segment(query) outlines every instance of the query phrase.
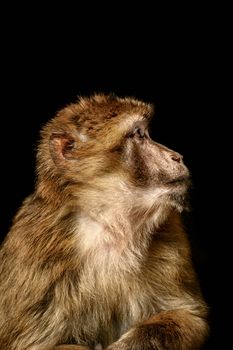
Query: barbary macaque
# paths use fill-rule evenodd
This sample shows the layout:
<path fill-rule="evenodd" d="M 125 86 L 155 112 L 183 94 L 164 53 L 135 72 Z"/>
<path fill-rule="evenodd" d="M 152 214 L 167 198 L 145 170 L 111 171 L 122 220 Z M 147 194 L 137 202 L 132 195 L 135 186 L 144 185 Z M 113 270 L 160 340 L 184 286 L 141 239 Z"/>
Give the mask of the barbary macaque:
<path fill-rule="evenodd" d="M 34 193 L 26 199 L 14 219 L 12 227 L 5 240 L 0 252 L 0 350 L 81 350 L 85 349 L 128 350 L 185 350 L 200 349 L 208 332 L 207 319 L 207 306 L 203 300 L 191 260 L 189 243 L 181 221 L 181 212 L 186 206 L 186 194 L 189 183 L 189 174 L 181 155 L 151 140 L 148 131 L 148 125 L 153 114 L 152 105 L 133 99 L 100 94 L 87 98 L 82 98 L 62 110 L 43 128 L 37 154 L 37 180 Z"/>

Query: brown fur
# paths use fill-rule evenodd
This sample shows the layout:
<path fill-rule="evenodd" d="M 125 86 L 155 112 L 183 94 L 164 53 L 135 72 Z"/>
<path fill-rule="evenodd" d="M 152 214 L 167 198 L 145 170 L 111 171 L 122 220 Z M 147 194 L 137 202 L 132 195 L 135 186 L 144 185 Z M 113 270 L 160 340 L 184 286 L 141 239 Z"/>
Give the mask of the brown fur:
<path fill-rule="evenodd" d="M 59 346 L 56 346 L 55 349 L 58 350 L 87 350 L 88 348 L 83 346 L 73 345 L 63 345 Z"/>
<path fill-rule="evenodd" d="M 63 110 L 43 128 L 41 141 L 38 148 L 37 182 L 35 192 L 25 200 L 14 220 L 13 225 L 0 251 L 0 350 L 62 350 L 101 349 L 101 345 L 108 350 L 199 349 L 207 334 L 206 316 L 207 312 L 191 262 L 189 244 L 180 220 L 180 213 L 186 205 L 185 196 L 188 183 L 188 172 L 180 155 L 154 142 L 148 137 L 146 129 L 153 110 L 151 106 L 133 99 L 123 99 L 112 96 L 97 95 L 90 98 L 81 99 Z"/>

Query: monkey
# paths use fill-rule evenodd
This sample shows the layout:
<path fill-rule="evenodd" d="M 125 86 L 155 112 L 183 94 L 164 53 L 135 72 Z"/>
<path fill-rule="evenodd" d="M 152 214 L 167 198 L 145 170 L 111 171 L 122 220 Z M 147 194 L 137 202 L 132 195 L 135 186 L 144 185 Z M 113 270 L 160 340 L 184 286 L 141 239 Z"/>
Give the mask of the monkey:
<path fill-rule="evenodd" d="M 77 101 L 68 105 L 60 111 L 42 128 L 40 140 L 38 144 L 35 191 L 24 202 L 13 220 L 12 226 L 0 250 L 0 350 L 151 350 L 186 350 L 201 349 L 208 334 L 208 307 L 202 295 L 197 276 L 193 267 L 189 239 L 182 221 L 182 211 L 187 209 L 187 194 L 190 183 L 190 174 L 180 154 L 151 139 L 149 132 L 149 126 L 154 114 L 153 105 L 131 97 L 119 97 L 113 94 L 97 94 L 87 97 L 79 97 Z"/>

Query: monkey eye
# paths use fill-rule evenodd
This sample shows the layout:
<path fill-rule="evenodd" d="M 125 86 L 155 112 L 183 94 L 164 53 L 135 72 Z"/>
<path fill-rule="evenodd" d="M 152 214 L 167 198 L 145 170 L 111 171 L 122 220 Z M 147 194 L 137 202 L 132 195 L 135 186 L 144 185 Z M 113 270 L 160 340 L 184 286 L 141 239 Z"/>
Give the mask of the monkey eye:
<path fill-rule="evenodd" d="M 142 139 L 146 137 L 148 137 L 148 130 L 144 128 L 137 127 L 137 129 L 136 127 L 130 135 L 130 137 L 136 137 Z"/>
<path fill-rule="evenodd" d="M 145 134 L 145 130 L 141 128 L 137 128 L 135 131 L 135 136 L 142 138 L 144 138 Z"/>

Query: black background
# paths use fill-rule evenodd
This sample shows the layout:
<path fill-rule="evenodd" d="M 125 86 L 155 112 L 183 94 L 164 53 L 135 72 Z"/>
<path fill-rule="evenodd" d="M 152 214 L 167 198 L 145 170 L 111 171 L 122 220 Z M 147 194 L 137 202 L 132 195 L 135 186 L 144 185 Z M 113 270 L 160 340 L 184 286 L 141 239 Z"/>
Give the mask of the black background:
<path fill-rule="evenodd" d="M 221 110 L 221 77 L 224 64 L 217 55 L 223 49 L 218 37 L 218 22 L 207 20 L 208 12 L 193 12 L 193 16 L 178 17 L 171 12 L 168 18 L 156 25 L 160 17 L 160 12 L 154 12 L 147 21 L 150 9 L 140 13 L 140 8 L 135 18 L 129 13 L 114 20 L 103 15 L 99 21 L 94 15 L 95 9 L 91 12 L 95 19 L 94 23 L 86 8 L 84 15 L 81 10 L 77 11 L 77 17 L 67 17 L 67 12 L 58 14 L 43 12 L 39 15 L 31 8 L 33 15 L 22 17 L 18 15 L 15 8 L 14 17 L 10 15 L 10 31 L 3 32 L 1 75 L 1 176 L 0 225 L 1 239 L 5 236 L 11 224 L 11 220 L 24 198 L 33 191 L 36 146 L 41 126 L 61 108 L 75 100 L 77 95 L 89 95 L 94 92 L 114 92 L 121 96 L 132 96 L 156 104 L 156 117 L 152 126 L 152 135 L 155 140 L 183 154 L 185 161 L 192 173 L 193 183 L 191 202 L 193 208 L 186 221 L 193 252 L 194 263 L 200 279 L 203 293 L 210 307 L 210 317 L 211 333 L 206 349 L 224 348 L 223 343 L 227 340 L 223 312 L 228 300 L 223 289 L 225 284 L 223 269 L 224 249 L 226 244 L 222 238 L 221 209 L 218 204 L 220 173 L 217 168 L 221 158 L 221 152 L 217 136 L 220 132 L 222 119 Z M 78 26 L 83 16 L 85 22 Z M 109 9 L 112 16 L 115 9 Z M 123 23 L 126 30 L 121 31 Z"/>

